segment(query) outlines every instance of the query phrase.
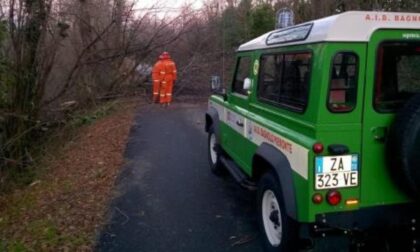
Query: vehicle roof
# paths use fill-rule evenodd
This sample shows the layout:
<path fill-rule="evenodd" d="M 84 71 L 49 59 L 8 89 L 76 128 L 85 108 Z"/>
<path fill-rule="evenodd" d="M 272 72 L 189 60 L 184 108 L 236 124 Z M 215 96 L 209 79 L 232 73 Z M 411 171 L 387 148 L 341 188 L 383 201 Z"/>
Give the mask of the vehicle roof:
<path fill-rule="evenodd" d="M 271 31 L 246 43 L 242 44 L 237 51 L 244 51 L 284 46 L 298 44 L 303 44 L 326 41 L 347 42 L 364 42 L 369 41 L 370 37 L 377 29 L 420 29 L 420 13 L 381 12 L 355 11 L 350 11 L 339 14 L 312 21 L 281 29 Z M 285 41 L 278 43 L 267 45 L 267 39 L 276 33 L 282 33 L 286 32 L 288 36 L 293 35 L 294 28 L 298 34 L 298 29 L 303 26 L 309 27 L 312 23 L 312 26 L 309 34 L 305 39 Z"/>

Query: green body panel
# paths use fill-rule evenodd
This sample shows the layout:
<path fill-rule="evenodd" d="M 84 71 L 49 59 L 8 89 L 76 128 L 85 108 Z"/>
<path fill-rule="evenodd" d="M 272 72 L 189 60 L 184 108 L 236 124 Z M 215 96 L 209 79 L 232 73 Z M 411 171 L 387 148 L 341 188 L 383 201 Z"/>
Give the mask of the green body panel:
<path fill-rule="evenodd" d="M 362 192 L 361 199 L 363 206 L 367 206 L 383 204 L 392 204 L 406 202 L 409 200 L 405 194 L 400 191 L 393 181 L 386 166 L 385 145 L 384 141 L 375 140 L 374 136 L 379 131 L 388 131 L 395 114 L 393 113 L 380 113 L 375 110 L 373 106 L 376 62 L 376 58 L 378 46 L 382 41 L 399 40 L 403 40 L 403 34 L 408 33 L 416 33 L 420 34 L 420 31 L 404 30 L 379 30 L 374 33 L 368 46 L 368 50 L 367 63 L 369 71 L 366 75 L 365 102 L 365 108 L 363 122 L 363 150 L 364 156 L 362 165 L 364 168 L 363 179 L 368 180 L 369 184 L 361 187 Z"/>
<path fill-rule="evenodd" d="M 255 147 L 253 150 L 250 142 L 240 134 L 227 125 L 223 125 L 226 130 L 222 130 L 222 140 L 223 138 L 222 146 L 235 161 L 243 168 L 245 172 L 249 175 L 251 174 L 251 168 L 250 161 L 244 157 L 252 156 L 250 155 L 255 152 Z M 232 96 L 227 106 L 230 110 L 244 117 L 246 117 L 248 113 L 243 107 L 237 104 L 245 104 L 245 101 L 237 102 L 245 98 L 240 97 L 234 97 Z M 237 146 L 241 146 L 241 148 L 237 148 Z M 235 99 L 237 103 L 230 101 L 235 101 Z"/>
<path fill-rule="evenodd" d="M 249 141 L 236 131 L 226 125 L 224 126 L 228 129 L 223 133 L 222 140 L 223 138 L 223 147 L 228 153 L 244 170 L 248 175 L 252 175 L 252 157 L 255 152 L 256 147 Z M 249 97 L 232 93 L 231 86 L 228 90 L 228 101 L 224 105 L 224 106 L 243 117 L 248 117 L 249 101 Z M 242 53 L 243 54 L 238 55 L 238 59 L 245 56 L 253 58 L 254 55 L 250 52 Z M 252 74 L 252 65 L 249 70 L 249 73 Z M 237 148 L 237 146 L 241 146 L 241 148 Z"/>
<path fill-rule="evenodd" d="M 311 176 L 308 182 L 310 185 L 310 195 L 307 199 L 307 203 L 310 209 L 307 221 L 314 221 L 315 214 L 352 210 L 357 209 L 360 205 L 350 207 L 346 206 L 344 200 L 349 199 L 360 199 L 360 190 L 362 182 L 361 178 L 362 168 L 360 165 L 361 155 L 361 144 L 362 126 L 361 126 L 363 111 L 363 92 L 365 81 L 366 43 L 325 43 L 323 53 L 318 55 L 321 59 L 319 72 L 317 72 L 321 77 L 318 88 L 320 92 L 319 96 L 317 116 L 316 131 L 314 138 L 325 146 L 332 144 L 341 144 L 347 146 L 351 154 L 355 154 L 359 155 L 359 186 L 352 188 L 341 188 L 339 189 L 344 199 L 342 203 L 337 206 L 331 206 L 325 201 L 319 205 L 313 204 L 310 197 L 312 195 L 316 192 L 326 195 L 327 190 L 315 190 L 315 173 L 314 160 L 316 155 L 313 152 L 311 156 L 310 172 Z M 334 113 L 329 111 L 327 107 L 328 95 L 332 70 L 331 63 L 335 55 L 341 52 L 350 52 L 356 54 L 358 58 L 357 97 L 355 108 L 351 112 L 341 113 Z M 330 155 L 326 149 L 321 155 Z M 312 98 L 315 94 L 311 93 Z"/>
<path fill-rule="evenodd" d="M 385 162 L 384 143 L 374 139 L 372 129 L 380 127 L 388 128 L 395 114 L 382 114 L 375 111 L 373 107 L 373 96 L 376 61 L 376 50 L 379 43 L 384 40 L 402 40 L 402 34 L 407 31 L 388 31 L 375 31 L 370 42 L 344 43 L 327 42 L 292 46 L 238 53 L 238 57 L 246 55 L 252 57 L 253 61 L 258 60 L 262 54 L 273 52 L 311 52 L 312 56 L 309 98 L 306 109 L 302 114 L 261 102 L 257 97 L 257 75 L 251 66 L 249 77 L 253 80 L 249 96 L 234 95 L 229 88 L 226 102 L 219 96 L 212 96 L 210 100 L 241 116 L 266 128 L 308 150 L 308 170 L 307 179 L 295 172 L 293 174 L 297 204 L 297 219 L 301 222 L 314 222 L 317 214 L 344 211 L 353 211 L 361 208 L 389 204 L 408 202 L 410 201 L 397 187 L 390 177 Z M 325 196 L 327 190 L 315 191 L 315 159 L 316 155 L 312 150 L 313 143 L 321 142 L 325 147 L 324 152 L 318 155 L 330 155 L 326 149 L 327 145 L 336 144 L 346 145 L 349 149 L 351 154 L 357 154 L 359 158 L 359 186 L 351 188 L 338 188 L 344 200 L 337 206 L 331 206 L 325 201 L 317 205 L 312 202 L 312 195 L 318 192 Z M 327 103 L 332 68 L 331 63 L 334 56 L 340 52 L 351 52 L 356 54 L 358 58 L 357 99 L 354 110 L 346 113 L 334 113 L 328 110 Z M 222 120 L 220 125 L 221 133 L 221 144 L 223 148 L 242 169 L 247 174 L 251 177 L 253 173 L 252 160 L 258 146 L 236 130 Z M 359 204 L 350 207 L 345 204 L 346 199 L 359 199 Z"/>

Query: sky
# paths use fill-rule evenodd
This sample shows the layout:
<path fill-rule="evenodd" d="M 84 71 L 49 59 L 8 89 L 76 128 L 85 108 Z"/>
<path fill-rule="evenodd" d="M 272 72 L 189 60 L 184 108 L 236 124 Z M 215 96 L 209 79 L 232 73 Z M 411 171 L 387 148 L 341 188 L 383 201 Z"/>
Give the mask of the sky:
<path fill-rule="evenodd" d="M 140 9 L 147 8 L 151 8 L 153 7 L 161 9 L 161 11 L 166 12 L 178 12 L 178 11 L 182 6 L 189 5 L 194 9 L 200 9 L 203 5 L 203 0 L 151 0 L 135 0 L 136 2 L 136 8 Z"/>

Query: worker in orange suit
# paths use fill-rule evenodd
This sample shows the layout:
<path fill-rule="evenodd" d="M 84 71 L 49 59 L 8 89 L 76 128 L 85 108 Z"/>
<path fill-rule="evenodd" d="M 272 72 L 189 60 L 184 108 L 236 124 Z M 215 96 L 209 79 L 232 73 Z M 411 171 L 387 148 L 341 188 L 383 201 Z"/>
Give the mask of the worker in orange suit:
<path fill-rule="evenodd" d="M 153 102 L 157 103 L 158 101 L 159 103 L 159 93 L 161 86 L 161 82 L 163 81 L 165 72 L 164 70 L 163 55 L 160 55 L 158 60 L 155 64 L 152 70 L 153 91 Z"/>
<path fill-rule="evenodd" d="M 163 80 L 161 81 L 160 90 L 160 100 L 159 98 L 160 103 L 164 105 L 169 106 L 172 101 L 172 95 L 174 83 L 176 81 L 177 77 L 177 73 L 176 66 L 169 53 L 168 52 L 164 52 L 162 53 L 163 63 Z"/>

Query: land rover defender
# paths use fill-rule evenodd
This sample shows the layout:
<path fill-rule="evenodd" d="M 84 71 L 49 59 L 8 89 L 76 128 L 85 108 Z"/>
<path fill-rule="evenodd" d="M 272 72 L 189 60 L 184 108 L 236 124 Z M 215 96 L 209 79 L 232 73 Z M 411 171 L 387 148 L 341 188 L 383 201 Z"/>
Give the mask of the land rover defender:
<path fill-rule="evenodd" d="M 223 93 L 217 86 L 209 100 L 205 129 L 208 134 L 208 153 L 211 170 L 218 175 L 226 168 L 240 184 L 247 188 L 257 190 L 258 217 L 266 251 L 291 251 L 305 247 L 322 251 L 334 251 L 332 240 L 338 240 L 338 247 L 364 247 L 368 239 L 379 240 L 385 245 L 374 251 L 382 251 L 393 246 L 402 251 L 415 251 L 420 242 L 419 233 L 420 212 L 417 206 L 420 196 L 420 13 L 364 12 L 354 11 L 272 31 L 242 45 L 237 50 L 236 66 L 232 82 Z M 404 238 L 404 243 L 392 238 L 400 233 Z"/>

